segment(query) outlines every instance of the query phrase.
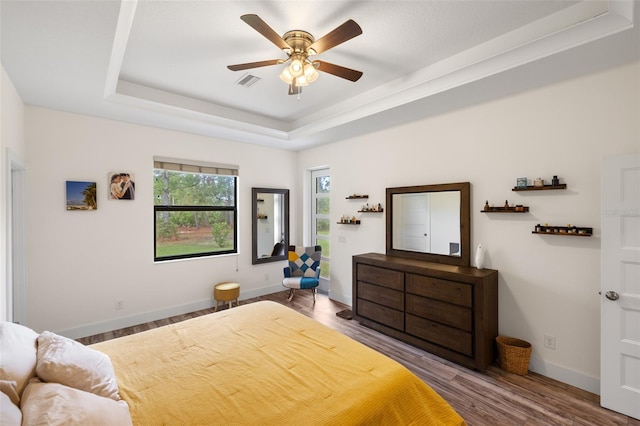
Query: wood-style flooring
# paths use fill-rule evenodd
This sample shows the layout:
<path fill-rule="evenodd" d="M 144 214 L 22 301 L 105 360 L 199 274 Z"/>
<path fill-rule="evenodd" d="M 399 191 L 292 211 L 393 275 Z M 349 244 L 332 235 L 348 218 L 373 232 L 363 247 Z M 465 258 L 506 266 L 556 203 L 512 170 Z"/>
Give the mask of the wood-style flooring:
<path fill-rule="evenodd" d="M 314 306 L 310 291 L 298 291 L 293 301 L 287 302 L 287 290 L 261 297 L 240 301 L 241 305 L 261 300 L 272 300 L 290 307 L 400 362 L 437 391 L 471 426 L 498 425 L 562 425 L 585 426 L 625 425 L 640 426 L 640 421 L 600 407 L 599 396 L 534 373 L 523 376 L 506 373 L 495 365 L 482 372 L 474 371 L 450 362 L 367 328 L 354 321 L 337 317 L 336 313 L 349 307 L 320 294 Z M 213 312 L 212 308 L 80 339 L 80 343 L 89 344 L 122 336 L 177 322 Z"/>

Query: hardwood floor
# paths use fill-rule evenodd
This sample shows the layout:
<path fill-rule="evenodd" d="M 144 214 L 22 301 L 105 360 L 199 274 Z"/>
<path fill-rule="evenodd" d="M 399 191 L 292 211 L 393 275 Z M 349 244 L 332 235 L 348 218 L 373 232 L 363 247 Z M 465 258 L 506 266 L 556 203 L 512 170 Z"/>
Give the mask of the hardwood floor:
<path fill-rule="evenodd" d="M 337 317 L 336 313 L 349 307 L 320 294 L 314 307 L 309 291 L 298 291 L 292 303 L 286 302 L 287 291 L 241 301 L 241 305 L 261 300 L 272 300 L 290 307 L 402 363 L 446 399 L 470 426 L 497 425 L 563 425 L 586 426 L 625 425 L 640 426 L 640 421 L 600 407 L 599 396 L 534 373 L 522 376 L 507 373 L 493 365 L 483 372 L 474 371 L 450 362 L 362 326 L 358 322 Z M 213 308 L 84 338 L 78 339 L 81 343 L 89 344 L 122 336 L 177 322 L 213 312 Z"/>

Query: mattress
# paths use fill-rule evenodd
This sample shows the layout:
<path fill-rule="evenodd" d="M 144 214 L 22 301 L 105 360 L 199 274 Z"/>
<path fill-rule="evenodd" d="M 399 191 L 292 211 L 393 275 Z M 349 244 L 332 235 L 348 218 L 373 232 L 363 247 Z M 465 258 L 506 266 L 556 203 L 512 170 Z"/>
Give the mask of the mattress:
<path fill-rule="evenodd" d="M 201 425 L 205 424 L 244 425 L 310 425 L 414 424 L 425 425 L 463 425 L 464 421 L 444 399 L 401 364 L 320 323 L 276 302 L 260 301 L 139 333 L 92 345 L 96 349 L 107 354 L 112 360 L 121 396 L 129 405 L 134 425 Z"/>

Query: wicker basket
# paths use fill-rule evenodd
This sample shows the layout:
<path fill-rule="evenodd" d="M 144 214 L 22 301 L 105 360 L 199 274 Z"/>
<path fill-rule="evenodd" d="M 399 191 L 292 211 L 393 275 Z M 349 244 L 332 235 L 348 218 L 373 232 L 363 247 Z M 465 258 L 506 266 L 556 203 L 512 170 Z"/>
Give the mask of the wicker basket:
<path fill-rule="evenodd" d="M 527 375 L 529 363 L 532 350 L 532 345 L 528 342 L 515 338 L 503 336 L 497 336 L 496 340 L 498 348 L 499 362 L 501 368 L 505 371 L 521 375 Z"/>

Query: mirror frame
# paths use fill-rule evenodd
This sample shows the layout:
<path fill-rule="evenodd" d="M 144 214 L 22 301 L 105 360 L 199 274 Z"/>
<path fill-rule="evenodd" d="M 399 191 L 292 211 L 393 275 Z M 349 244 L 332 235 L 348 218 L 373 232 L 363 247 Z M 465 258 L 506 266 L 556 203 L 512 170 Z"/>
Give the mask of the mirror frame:
<path fill-rule="evenodd" d="M 398 187 L 386 188 L 386 255 L 419 260 L 462 266 L 470 266 L 470 183 L 468 182 L 441 184 Z M 393 195 L 398 194 L 428 192 L 442 192 L 445 191 L 460 191 L 460 218 L 461 256 L 453 256 L 431 253 L 426 253 L 395 249 L 392 247 L 393 237 L 392 222 L 393 224 Z"/>
<path fill-rule="evenodd" d="M 289 245 L 289 227 L 290 223 L 289 216 L 289 189 L 269 188 L 260 188 L 252 187 L 252 264 L 258 264 L 281 261 L 288 259 L 287 249 Z M 282 194 L 284 203 L 283 222 L 285 255 L 273 256 L 258 258 L 258 237 L 257 233 L 258 223 L 258 206 L 257 197 L 259 193 Z"/>

